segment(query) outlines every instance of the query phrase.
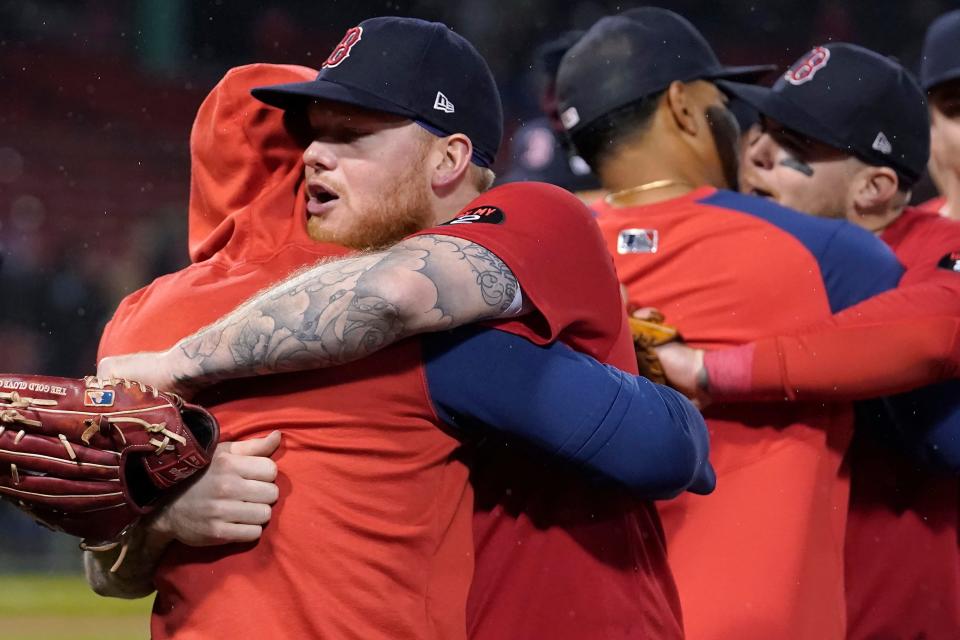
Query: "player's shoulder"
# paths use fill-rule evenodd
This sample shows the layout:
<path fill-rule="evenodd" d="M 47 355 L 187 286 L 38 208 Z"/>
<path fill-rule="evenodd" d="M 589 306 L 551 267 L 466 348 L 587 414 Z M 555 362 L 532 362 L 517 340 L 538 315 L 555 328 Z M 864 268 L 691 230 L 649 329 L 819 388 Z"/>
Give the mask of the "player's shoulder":
<path fill-rule="evenodd" d="M 955 238 L 960 237 L 960 221 L 948 218 L 940 214 L 936 210 L 926 209 L 922 207 L 910 207 L 905 209 L 902 215 L 902 220 L 911 226 L 934 234 L 948 236 Z"/>
<path fill-rule="evenodd" d="M 917 209 L 929 212 L 939 213 L 946 203 L 946 196 L 938 196 L 914 206 L 913 209 Z"/>
<path fill-rule="evenodd" d="M 945 217 L 935 212 L 916 208 L 908 208 L 883 232 L 882 238 L 892 246 L 907 266 L 911 268 L 930 263 L 931 259 L 939 261 L 941 266 L 953 270 L 957 262 L 957 255 L 960 255 L 960 222 Z"/>
<path fill-rule="evenodd" d="M 578 202 L 580 201 L 568 191 L 558 186 L 543 182 L 531 181 L 522 181 L 520 182 L 507 183 L 492 188 L 476 198 L 478 200 L 491 196 L 509 196 L 516 197 L 517 195 L 547 198 L 568 199 Z"/>
<path fill-rule="evenodd" d="M 551 224 L 564 224 L 575 220 L 592 221 L 594 214 L 580 199 L 570 192 L 560 187 L 546 183 L 529 181 L 527 182 L 515 182 L 499 185 L 478 196 L 462 211 L 458 218 L 478 208 L 493 207 L 500 210 L 505 217 L 514 216 L 521 216 L 527 219 L 543 219 Z"/>
<path fill-rule="evenodd" d="M 845 223 L 839 220 L 820 218 L 800 212 L 768 199 L 726 190 L 717 190 L 698 200 L 699 204 L 717 207 L 751 215 L 776 226 L 790 228 L 795 227 L 815 229 L 823 233 L 833 233 Z"/>
<path fill-rule="evenodd" d="M 875 253 L 880 256 L 892 255 L 882 241 L 869 232 L 844 220 L 818 217 L 800 212 L 765 198 L 723 190 L 718 190 L 699 200 L 700 204 L 718 207 L 755 217 L 759 221 L 777 228 L 793 237 L 815 255 L 820 256 L 826 253 L 844 249 L 856 248 L 861 252 Z"/>
<path fill-rule="evenodd" d="M 188 265 L 177 271 L 159 276 L 146 285 L 124 297 L 120 302 L 113 318 L 128 317 L 137 317 L 147 310 L 153 311 L 154 303 L 160 300 L 166 301 L 179 296 L 173 294 L 182 294 L 189 289 L 191 283 L 204 274 L 212 278 L 222 277 L 228 270 L 225 266 L 221 265 L 213 260 Z M 165 310 L 169 313 L 169 307 Z"/>
<path fill-rule="evenodd" d="M 119 303 L 111 321 L 115 323 L 125 323 L 139 320 L 145 309 L 151 308 L 158 297 L 163 296 L 170 285 L 176 278 L 176 273 L 160 276 L 145 286 L 125 296 Z"/>

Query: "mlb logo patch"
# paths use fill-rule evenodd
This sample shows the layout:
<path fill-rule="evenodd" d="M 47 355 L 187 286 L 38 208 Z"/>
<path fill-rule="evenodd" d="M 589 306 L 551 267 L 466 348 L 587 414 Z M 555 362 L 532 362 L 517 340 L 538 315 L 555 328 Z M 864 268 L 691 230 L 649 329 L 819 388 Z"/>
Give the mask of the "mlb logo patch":
<path fill-rule="evenodd" d="M 655 229 L 626 229 L 620 231 L 618 239 L 617 248 L 618 253 L 622 255 L 628 254 L 645 253 L 657 253 L 659 241 L 658 231 Z"/>
<path fill-rule="evenodd" d="M 115 395 L 115 390 L 91 389 L 86 389 L 84 401 L 84 405 L 90 407 L 111 407 L 114 405 Z"/>

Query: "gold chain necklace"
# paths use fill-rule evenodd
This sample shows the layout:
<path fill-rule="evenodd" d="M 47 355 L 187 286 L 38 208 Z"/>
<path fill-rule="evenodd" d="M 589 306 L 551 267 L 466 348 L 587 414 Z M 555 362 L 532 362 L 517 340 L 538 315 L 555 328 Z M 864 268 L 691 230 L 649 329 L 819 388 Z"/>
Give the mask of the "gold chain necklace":
<path fill-rule="evenodd" d="M 684 186 L 692 188 L 694 187 L 687 182 L 678 180 L 668 179 L 661 179 L 607 194 L 604 198 L 605 203 L 611 206 L 616 206 L 614 200 L 618 199 L 624 196 L 674 186 Z"/>

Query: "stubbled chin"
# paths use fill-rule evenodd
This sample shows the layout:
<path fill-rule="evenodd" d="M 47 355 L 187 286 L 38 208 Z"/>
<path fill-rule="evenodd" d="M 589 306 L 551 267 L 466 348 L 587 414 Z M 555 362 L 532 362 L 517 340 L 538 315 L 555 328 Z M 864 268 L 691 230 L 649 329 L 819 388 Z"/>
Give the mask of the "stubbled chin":
<path fill-rule="evenodd" d="M 338 235 L 331 224 L 329 219 L 324 217 L 308 215 L 307 219 L 306 230 L 309 237 L 316 242 L 330 243 L 339 244 L 337 240 Z"/>
<path fill-rule="evenodd" d="M 419 166 L 411 166 L 410 172 L 397 177 L 396 181 L 378 190 L 378 195 L 350 203 L 340 201 L 336 207 L 322 216 L 308 217 L 307 228 L 308 234 L 315 241 L 332 243 L 355 249 L 367 250 L 384 248 L 419 230 L 432 226 L 434 220 L 428 187 L 415 177 Z"/>

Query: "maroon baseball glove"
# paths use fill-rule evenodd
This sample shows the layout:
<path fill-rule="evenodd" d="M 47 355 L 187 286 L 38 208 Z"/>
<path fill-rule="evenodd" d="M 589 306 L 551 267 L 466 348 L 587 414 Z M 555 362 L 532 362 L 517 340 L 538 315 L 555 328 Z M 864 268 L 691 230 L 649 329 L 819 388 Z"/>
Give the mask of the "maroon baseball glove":
<path fill-rule="evenodd" d="M 39 376 L 0 374 L 0 495 L 45 526 L 83 538 L 82 547 L 103 550 L 115 546 L 127 528 L 176 493 L 180 484 L 208 465 L 220 434 L 216 420 L 204 409 L 183 402 L 179 396 L 126 380 L 74 379 Z"/>

